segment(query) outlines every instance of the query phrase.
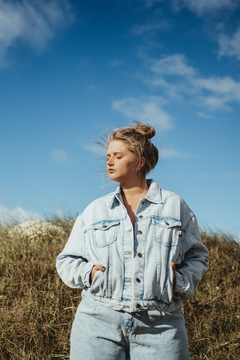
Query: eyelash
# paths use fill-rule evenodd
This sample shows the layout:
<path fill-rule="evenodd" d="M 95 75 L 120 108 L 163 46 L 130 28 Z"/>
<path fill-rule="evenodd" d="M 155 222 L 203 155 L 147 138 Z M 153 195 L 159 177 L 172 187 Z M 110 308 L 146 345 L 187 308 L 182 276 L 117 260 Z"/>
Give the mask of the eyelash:
<path fill-rule="evenodd" d="M 123 157 L 116 157 L 116 159 L 121 159 Z M 106 161 L 108 162 L 110 158 L 107 158 Z"/>

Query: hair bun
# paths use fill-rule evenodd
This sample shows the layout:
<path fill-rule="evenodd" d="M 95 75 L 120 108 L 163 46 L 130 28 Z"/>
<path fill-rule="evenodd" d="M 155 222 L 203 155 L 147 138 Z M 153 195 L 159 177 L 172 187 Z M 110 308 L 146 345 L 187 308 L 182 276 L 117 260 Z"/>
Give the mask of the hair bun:
<path fill-rule="evenodd" d="M 149 125 L 145 125 L 139 122 L 134 122 L 136 123 L 135 130 L 142 135 L 146 136 L 147 139 L 151 139 L 155 134 L 156 132 L 154 128 Z"/>

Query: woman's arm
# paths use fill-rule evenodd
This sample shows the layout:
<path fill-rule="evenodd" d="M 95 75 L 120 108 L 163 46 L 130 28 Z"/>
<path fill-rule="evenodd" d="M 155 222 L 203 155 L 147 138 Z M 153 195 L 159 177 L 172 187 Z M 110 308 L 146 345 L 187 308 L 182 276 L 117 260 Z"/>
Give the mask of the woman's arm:
<path fill-rule="evenodd" d="M 175 263 L 176 274 L 174 292 L 174 300 L 186 300 L 192 297 L 196 288 L 202 277 L 203 273 L 207 271 L 208 267 L 208 263 L 209 257 L 208 251 L 204 244 L 201 242 L 201 238 L 197 222 L 195 215 L 191 213 L 187 222 L 186 228 L 184 229 L 183 234 L 184 238 L 183 239 L 182 247 L 183 253 L 182 260 L 181 264 Z"/>
<path fill-rule="evenodd" d="M 83 216 L 81 213 L 78 217 L 75 223 L 69 238 L 62 252 L 57 256 L 56 263 L 57 270 L 59 275 L 65 284 L 72 288 L 77 288 L 81 289 L 86 287 L 90 287 L 90 276 L 92 269 L 95 264 L 91 263 L 87 257 L 85 253 L 85 244 L 84 223 Z"/>

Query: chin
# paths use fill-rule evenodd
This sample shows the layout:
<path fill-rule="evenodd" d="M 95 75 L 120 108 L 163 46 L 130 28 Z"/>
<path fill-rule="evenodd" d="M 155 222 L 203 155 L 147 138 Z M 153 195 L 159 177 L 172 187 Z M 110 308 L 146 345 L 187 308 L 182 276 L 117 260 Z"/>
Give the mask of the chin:
<path fill-rule="evenodd" d="M 108 174 L 109 179 L 116 182 L 120 182 L 118 177 L 115 175 L 117 174 L 111 173 Z"/>

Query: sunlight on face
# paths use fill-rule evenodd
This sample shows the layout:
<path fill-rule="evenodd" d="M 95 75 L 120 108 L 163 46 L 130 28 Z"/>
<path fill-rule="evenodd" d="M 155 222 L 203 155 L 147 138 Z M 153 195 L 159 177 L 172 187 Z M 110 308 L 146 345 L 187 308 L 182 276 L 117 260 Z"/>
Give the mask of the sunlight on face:
<path fill-rule="evenodd" d="M 136 177 L 137 159 L 136 155 L 131 152 L 127 147 L 124 142 L 118 140 L 114 140 L 110 142 L 107 153 L 107 159 L 108 157 L 107 165 L 107 169 L 109 178 L 114 181 L 118 182 L 122 185 L 131 181 Z"/>

